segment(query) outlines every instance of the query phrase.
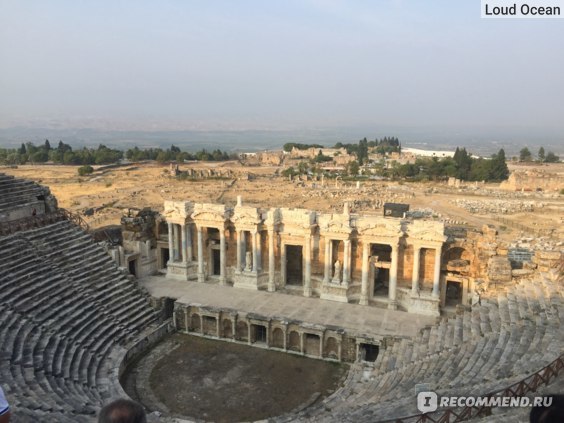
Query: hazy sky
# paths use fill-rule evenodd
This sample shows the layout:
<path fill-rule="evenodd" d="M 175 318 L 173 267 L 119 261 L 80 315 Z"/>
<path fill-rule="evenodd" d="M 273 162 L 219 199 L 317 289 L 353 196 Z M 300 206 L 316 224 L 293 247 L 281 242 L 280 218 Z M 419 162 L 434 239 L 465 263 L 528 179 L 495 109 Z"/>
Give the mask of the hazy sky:
<path fill-rule="evenodd" d="M 564 130 L 564 19 L 514 20 L 480 19 L 480 0 L 437 1 L 379 0 L 178 1 L 92 1 L 0 0 L 0 126 L 56 120 L 79 125 L 103 125 L 108 122 L 129 127 L 209 127 L 280 128 L 379 125 L 513 126 Z"/>

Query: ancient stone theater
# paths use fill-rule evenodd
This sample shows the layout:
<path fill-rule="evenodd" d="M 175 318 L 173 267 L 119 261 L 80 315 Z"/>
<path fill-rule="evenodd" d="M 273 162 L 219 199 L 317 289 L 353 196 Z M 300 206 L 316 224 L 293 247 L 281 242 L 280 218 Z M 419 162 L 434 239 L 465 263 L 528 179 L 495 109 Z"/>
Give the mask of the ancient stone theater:
<path fill-rule="evenodd" d="M 382 213 L 356 213 L 346 202 L 340 214 L 304 209 L 248 206 L 240 196 L 235 204 L 208 204 L 166 200 L 163 211 L 127 210 L 117 236 L 92 234 L 80 218 L 62 209 L 46 187 L 0 174 L 0 253 L 1 331 L 0 382 L 11 404 L 15 422 L 55 421 L 59 422 L 92 421 L 103 404 L 116 397 L 128 397 L 118 380 L 131 364 L 172 331 L 348 365 L 348 374 L 336 391 L 279 416 L 271 416 L 272 422 L 315 421 L 394 422 L 459 421 L 487 416 L 488 421 L 519 421 L 527 410 L 465 406 L 445 407 L 423 414 L 416 408 L 417 391 L 433 391 L 440 395 L 533 395 L 562 386 L 564 334 L 560 326 L 564 311 L 562 295 L 562 250 L 534 250 L 523 256 L 512 255 L 493 227 L 454 226 L 435 218 L 409 218 L 404 204 L 386 204 Z"/>

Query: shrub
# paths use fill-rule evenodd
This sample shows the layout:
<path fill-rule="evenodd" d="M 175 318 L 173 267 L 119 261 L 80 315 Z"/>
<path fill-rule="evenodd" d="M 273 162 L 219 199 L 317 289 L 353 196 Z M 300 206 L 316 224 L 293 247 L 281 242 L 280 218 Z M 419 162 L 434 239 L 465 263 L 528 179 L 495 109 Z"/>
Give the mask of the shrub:
<path fill-rule="evenodd" d="M 88 165 L 85 165 L 78 168 L 78 174 L 81 176 L 89 175 L 89 174 L 93 173 L 94 170 L 92 166 Z"/>

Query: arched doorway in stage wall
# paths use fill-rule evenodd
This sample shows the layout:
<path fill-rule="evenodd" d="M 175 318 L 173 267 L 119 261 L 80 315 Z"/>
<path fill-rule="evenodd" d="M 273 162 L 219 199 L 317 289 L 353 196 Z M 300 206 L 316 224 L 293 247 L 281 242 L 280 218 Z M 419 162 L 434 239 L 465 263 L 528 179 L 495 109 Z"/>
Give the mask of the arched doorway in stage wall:
<path fill-rule="evenodd" d="M 236 336 L 237 340 L 244 341 L 248 341 L 248 326 L 246 322 L 242 321 L 238 321 L 237 323 L 236 330 Z"/>
<path fill-rule="evenodd" d="M 200 318 L 199 314 L 195 313 L 191 315 L 190 324 L 190 331 L 197 332 L 198 334 L 201 330 L 201 325 Z"/>
<path fill-rule="evenodd" d="M 288 342 L 288 349 L 294 351 L 298 351 L 298 353 L 301 349 L 300 339 L 300 335 L 299 333 L 295 331 L 291 331 L 289 335 Z"/>
<path fill-rule="evenodd" d="M 284 334 L 281 328 L 274 328 L 273 332 L 272 333 L 272 339 L 271 346 L 275 348 L 280 348 L 280 349 L 284 348 Z"/>
<path fill-rule="evenodd" d="M 320 354 L 320 343 L 321 341 L 319 335 L 315 334 L 311 334 L 307 333 L 308 334 L 305 334 L 304 350 L 305 354 L 313 356 L 319 356 Z"/>
<path fill-rule="evenodd" d="M 232 323 L 230 319 L 224 319 L 222 325 L 222 327 L 223 337 L 228 338 L 232 338 L 233 336 L 233 334 Z"/>
<path fill-rule="evenodd" d="M 325 356 L 329 358 L 338 359 L 338 345 L 337 340 L 333 337 L 329 337 L 326 339 L 325 346 Z"/>

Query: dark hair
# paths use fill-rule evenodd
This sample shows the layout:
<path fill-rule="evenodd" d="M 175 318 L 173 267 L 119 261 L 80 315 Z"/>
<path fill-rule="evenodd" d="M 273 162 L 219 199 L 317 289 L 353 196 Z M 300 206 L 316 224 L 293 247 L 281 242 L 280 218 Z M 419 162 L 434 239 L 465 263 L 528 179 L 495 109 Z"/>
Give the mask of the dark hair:
<path fill-rule="evenodd" d="M 146 415 L 142 406 L 134 401 L 126 399 L 118 399 L 104 406 L 100 412 L 98 420 L 99 423 L 146 423 Z"/>
<path fill-rule="evenodd" d="M 541 406 L 533 407 L 530 413 L 530 422 L 535 423 L 559 423 L 564 421 L 564 395 L 549 395 L 544 398 L 552 398 L 551 405 L 547 407 Z"/>

